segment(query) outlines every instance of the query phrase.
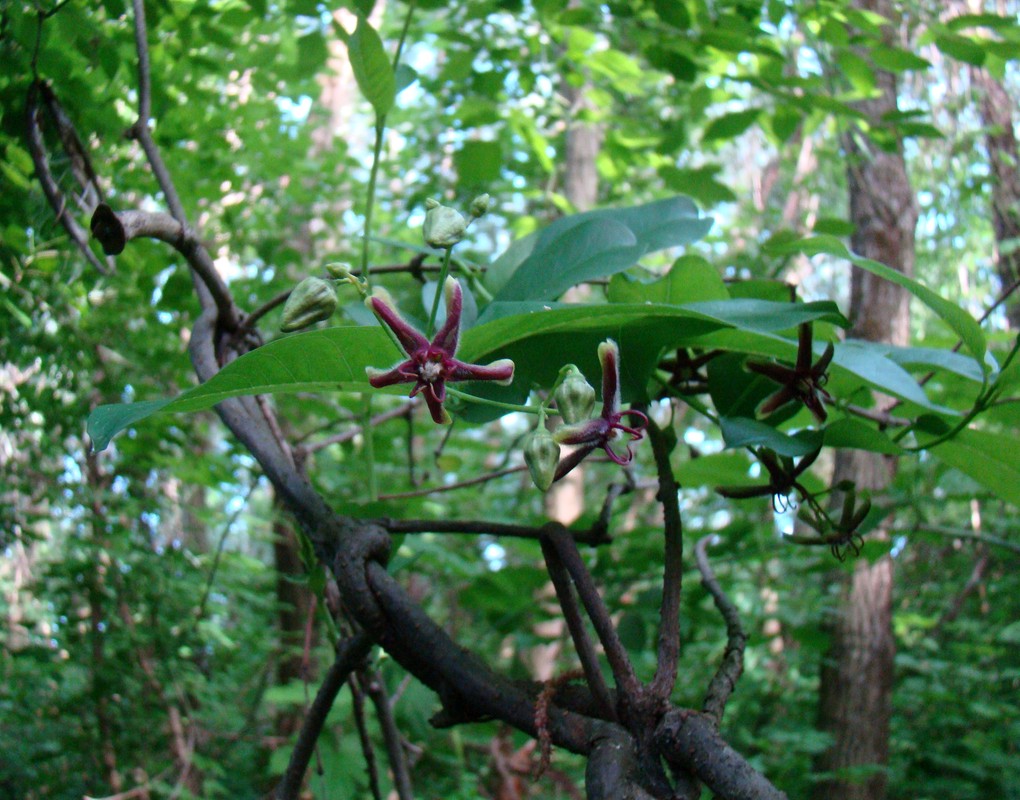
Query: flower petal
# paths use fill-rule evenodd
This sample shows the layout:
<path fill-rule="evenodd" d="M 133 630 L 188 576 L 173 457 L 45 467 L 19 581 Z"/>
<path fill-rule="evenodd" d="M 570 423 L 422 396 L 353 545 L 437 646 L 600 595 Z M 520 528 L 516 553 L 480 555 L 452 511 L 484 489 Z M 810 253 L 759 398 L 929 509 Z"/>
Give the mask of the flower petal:
<path fill-rule="evenodd" d="M 601 446 L 607 440 L 612 428 L 612 423 L 601 417 L 596 417 L 586 421 L 572 425 L 563 425 L 554 432 L 554 440 L 562 444 L 582 445 Z"/>
<path fill-rule="evenodd" d="M 607 442 L 602 445 L 602 449 L 606 452 L 612 461 L 619 465 L 626 465 L 631 463 L 633 459 L 633 453 L 629 443 L 626 448 L 626 456 L 619 456 L 612 448 L 609 442 Z"/>
<path fill-rule="evenodd" d="M 370 383 L 375 389 L 402 383 L 414 382 L 418 380 L 414 363 L 410 361 L 405 361 L 390 370 L 382 370 L 371 367 L 366 367 L 366 372 Z"/>
<path fill-rule="evenodd" d="M 560 480 L 582 462 L 595 448 L 596 444 L 591 444 L 579 448 L 561 459 L 556 469 L 553 482 Z"/>
<path fill-rule="evenodd" d="M 436 397 L 435 393 L 432 389 L 432 385 L 426 385 L 427 387 L 424 392 L 425 400 L 433 420 L 437 424 L 449 424 L 451 419 L 442 402 Z"/>
<path fill-rule="evenodd" d="M 509 385 L 513 380 L 515 364 L 511 359 L 500 359 L 486 366 L 468 364 L 455 359 L 448 359 L 449 368 L 447 374 L 447 379 L 451 381 L 463 381 L 476 380 L 493 381 L 501 385 Z"/>
<path fill-rule="evenodd" d="M 427 348 L 429 343 L 425 336 L 412 327 L 401 317 L 388 293 L 381 289 L 375 289 L 373 295 L 366 299 L 366 304 L 394 334 L 407 354 L 412 355 L 415 351 Z"/>
<path fill-rule="evenodd" d="M 458 281 L 452 277 L 447 277 L 443 287 L 446 307 L 446 318 L 443 325 L 436 334 L 431 346 L 444 350 L 450 357 L 455 353 L 459 342 L 460 323 L 463 303 L 463 293 Z"/>
<path fill-rule="evenodd" d="M 603 377 L 602 388 L 602 398 L 603 404 L 602 417 L 608 419 L 617 412 L 621 403 L 620 383 L 619 350 L 617 343 L 610 338 L 598 346 L 598 355 L 602 368 Z"/>

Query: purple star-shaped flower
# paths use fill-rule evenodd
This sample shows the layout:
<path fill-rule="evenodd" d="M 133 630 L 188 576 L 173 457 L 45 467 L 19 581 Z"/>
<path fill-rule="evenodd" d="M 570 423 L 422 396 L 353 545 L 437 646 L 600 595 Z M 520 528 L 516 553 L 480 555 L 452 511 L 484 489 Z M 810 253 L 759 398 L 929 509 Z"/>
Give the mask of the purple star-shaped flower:
<path fill-rule="evenodd" d="M 514 363 L 508 359 L 501 359 L 487 366 L 467 364 L 453 357 L 458 347 L 463 299 L 461 287 L 454 278 L 448 277 L 444 285 L 447 314 L 444 323 L 431 342 L 402 318 L 387 294 L 379 292 L 368 298 L 366 304 L 393 333 L 409 358 L 388 371 L 366 367 L 370 385 L 377 388 L 403 383 L 415 383 L 411 397 L 423 392 L 433 420 L 438 424 L 448 423 L 451 419 L 443 406 L 446 396 L 446 383 L 455 381 L 490 380 L 503 385 L 511 384 L 514 372 Z"/>
<path fill-rule="evenodd" d="M 602 448 L 615 463 L 622 465 L 629 464 L 633 458 L 630 442 L 642 439 L 648 420 L 645 414 L 633 409 L 621 410 L 619 348 L 615 341 L 608 339 L 597 348 L 602 369 L 602 391 L 603 407 L 600 415 L 584 422 L 559 428 L 554 435 L 554 439 L 561 444 L 579 445 L 578 449 L 560 461 L 554 479 L 559 480 L 573 469 L 596 448 Z M 610 443 L 624 434 L 629 435 L 625 456 L 621 456 L 613 450 Z M 622 421 L 627 416 L 636 418 L 632 427 L 625 426 Z"/>

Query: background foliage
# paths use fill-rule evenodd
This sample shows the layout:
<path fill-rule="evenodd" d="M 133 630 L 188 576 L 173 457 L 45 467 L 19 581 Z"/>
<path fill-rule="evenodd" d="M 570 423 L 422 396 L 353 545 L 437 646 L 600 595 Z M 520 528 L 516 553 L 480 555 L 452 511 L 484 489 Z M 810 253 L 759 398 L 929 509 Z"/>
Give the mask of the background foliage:
<path fill-rule="evenodd" d="M 313 648 L 281 635 L 272 494 L 211 414 L 155 416 L 132 428 L 102 455 L 89 457 L 83 421 L 98 404 L 169 396 L 194 382 L 182 333 L 197 310 L 185 264 L 163 245 L 137 242 L 102 275 L 71 246 L 38 187 L 24 133 L 25 96 L 34 73 L 53 83 L 117 207 L 161 207 L 138 146 L 120 134 L 133 122 L 137 97 L 131 17 L 123 2 L 36 4 L 13 1 L 2 6 L 0 91 L 0 303 L 0 515 L 2 603 L 7 621 L 0 658 L 0 793 L 13 797 L 110 795 L 109 764 L 154 796 L 256 797 L 270 789 L 287 762 L 294 714 L 305 706 L 334 637 L 321 604 L 298 610 L 319 635 Z M 988 209 L 991 181 L 968 65 L 985 67 L 1016 95 L 1019 37 L 1015 5 L 979 17 L 947 19 L 942 5 L 901 0 L 900 48 L 882 39 L 887 21 L 837 2 L 468 2 L 454 5 L 423 0 L 411 21 L 404 71 L 398 72 L 377 197 L 372 263 L 403 263 L 417 251 L 425 197 L 463 208 L 482 190 L 498 199 L 497 211 L 477 222 L 459 256 L 485 266 L 511 242 L 573 211 L 562 189 L 566 126 L 582 121 L 604 126 L 598 164 L 600 205 L 631 206 L 685 193 L 716 219 L 707 237 L 686 250 L 690 274 L 796 282 L 807 300 L 845 297 L 847 265 L 834 248 L 808 259 L 787 243 L 797 234 L 848 234 L 840 134 L 882 67 L 902 76 L 901 114 L 885 121 L 888 138 L 901 135 L 921 206 L 917 278 L 976 315 L 999 294 Z M 358 260 L 374 113 L 357 92 L 342 42 L 367 3 L 155 1 L 147 4 L 153 60 L 155 132 L 188 209 L 240 302 L 256 308 L 331 260 Z M 1018 661 L 1015 406 L 1005 404 L 984 415 L 974 438 L 904 462 L 884 503 L 895 512 L 897 670 L 890 782 L 891 797 L 1015 798 L 1020 784 Z M 794 797 L 810 791 L 812 759 L 826 743 L 813 728 L 824 622 L 833 607 L 835 562 L 824 552 L 782 546 L 776 534 L 792 522 L 761 501 L 723 501 L 710 487 L 747 480 L 749 462 L 699 416 L 681 419 L 684 535 L 720 534 L 713 561 L 751 631 L 746 674 L 725 721 L 727 738 Z M 388 422 L 374 437 L 381 501 L 364 507 L 357 397 L 294 393 L 275 400 L 307 443 L 350 432 L 306 451 L 314 481 L 338 505 L 365 516 L 444 517 L 483 507 L 490 519 L 539 524 L 546 512 L 522 472 L 456 492 L 418 492 L 521 463 L 514 445 L 527 426 L 514 418 L 452 436 L 405 417 Z M 431 614 L 518 678 L 549 665 L 562 638 L 534 544 L 429 534 L 404 539 L 397 561 Z M 427 725 L 435 697 L 383 659 L 379 666 L 403 729 L 418 754 L 414 780 L 431 797 L 497 796 L 509 755 L 526 741 L 492 724 L 438 732 Z M 661 523 L 648 509 L 651 456 L 639 453 L 637 488 L 616 506 L 614 544 L 587 554 L 640 671 L 652 673 Z M 332 713 L 312 791 L 320 797 L 364 797 L 367 791 L 352 697 L 345 692 Z M 725 644 L 711 601 L 692 575 L 685 576 L 682 677 L 712 670 Z M 559 752 L 535 795 L 568 797 L 580 782 L 579 764 Z M 917 347 L 950 347 L 957 338 L 916 300 L 911 330 Z M 653 255 L 608 285 L 610 300 L 661 274 L 674 253 Z M 415 276 L 399 274 L 388 284 L 403 306 L 424 319 L 428 303 Z M 937 380 L 940 401 L 962 408 L 974 397 L 974 382 L 942 372 Z M 391 1 L 371 16 L 391 53 L 407 7 Z M 592 465 L 584 520 L 594 517 L 615 468 Z M 984 327 L 995 353 L 1010 344 L 1001 309 Z M 309 682 L 280 681 L 280 664 L 297 653 Z M 674 699 L 697 705 L 701 683 L 680 680 Z M 50 168 L 70 188 L 75 163 L 55 157 Z M 343 314 L 360 323 L 365 310 L 352 294 Z M 584 88 L 585 104 L 570 104 L 568 87 Z"/>

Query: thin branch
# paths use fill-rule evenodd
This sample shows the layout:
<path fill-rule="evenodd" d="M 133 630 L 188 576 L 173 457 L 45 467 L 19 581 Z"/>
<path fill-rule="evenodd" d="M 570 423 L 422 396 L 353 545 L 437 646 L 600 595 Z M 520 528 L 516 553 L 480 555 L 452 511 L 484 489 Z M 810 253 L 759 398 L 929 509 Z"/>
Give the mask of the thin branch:
<path fill-rule="evenodd" d="M 380 495 L 378 500 L 394 500 L 425 496 L 436 493 L 452 491 L 484 483 L 516 473 L 526 471 L 527 467 L 523 465 L 501 469 L 459 482 L 395 494 Z M 611 461 L 608 457 L 593 458 L 589 457 L 586 463 L 607 463 Z"/>
<path fill-rule="evenodd" d="M 946 527 L 919 524 L 909 529 L 894 529 L 890 532 L 910 533 L 914 532 L 929 533 L 952 538 L 969 539 L 992 546 L 1002 548 L 1014 553 L 1020 554 L 1020 544 L 1003 538 L 988 534 Z"/>
<path fill-rule="evenodd" d="M 413 800 L 413 793 L 408 762 L 405 754 L 403 738 L 396 724 L 388 694 L 380 672 L 376 669 L 368 678 L 366 686 L 367 694 L 372 701 L 382 730 L 393 777 L 394 788 L 400 800 Z"/>
<path fill-rule="evenodd" d="M 682 589 L 683 561 L 683 531 L 678 498 L 679 489 L 671 466 L 669 448 L 663 431 L 654 421 L 649 420 L 647 431 L 655 459 L 659 482 L 657 498 L 662 505 L 664 514 L 664 552 L 663 595 L 660 610 L 656 672 L 649 688 L 654 696 L 664 701 L 668 700 L 676 683 L 680 648 L 680 605 Z"/>
<path fill-rule="evenodd" d="M 128 135 L 140 143 L 174 218 L 183 225 L 187 225 L 187 218 L 175 186 L 159 151 L 152 138 L 149 124 L 151 117 L 151 71 L 144 4 L 144 0 L 132 0 L 134 19 L 134 31 L 136 50 L 138 57 L 138 118 L 128 131 Z"/>
<path fill-rule="evenodd" d="M 182 255 L 210 292 L 224 325 L 235 331 L 239 323 L 239 312 L 233 302 L 229 289 L 219 273 L 208 251 L 187 224 L 165 213 L 130 210 L 117 212 L 103 202 L 96 207 L 91 222 L 91 231 L 107 255 L 117 255 L 123 251 L 127 242 L 137 238 L 150 238 L 159 240 L 171 245 Z"/>
<path fill-rule="evenodd" d="M 722 661 L 709 685 L 703 705 L 704 712 L 718 726 L 721 721 L 726 705 L 743 671 L 743 658 L 747 640 L 736 607 L 722 589 L 708 560 L 706 548 L 718 541 L 718 537 L 713 534 L 700 538 L 695 547 L 695 554 L 698 568 L 701 573 L 703 585 L 712 596 L 716 606 L 726 622 L 727 632 L 727 642 Z"/>
<path fill-rule="evenodd" d="M 609 525 L 615 502 L 621 495 L 633 491 L 635 484 L 629 471 L 625 471 L 628 482 L 624 484 L 613 483 L 609 486 L 598 517 L 589 530 L 590 536 L 582 538 L 575 534 L 575 541 L 586 541 L 590 544 L 599 544 L 611 542 L 609 530 Z"/>
<path fill-rule="evenodd" d="M 247 508 L 248 502 L 258 484 L 257 478 L 250 484 L 239 505 L 223 526 L 217 545 L 213 560 L 193 624 L 197 626 L 198 622 L 205 617 L 206 606 L 218 569 L 227 537 L 236 522 Z"/>
<path fill-rule="evenodd" d="M 364 670 L 360 670 L 350 677 L 349 685 L 352 695 L 352 710 L 368 777 L 371 795 L 374 800 L 382 800 L 378 769 L 373 745 L 368 731 L 364 708 L 365 693 L 362 686 L 367 680 Z"/>
<path fill-rule="evenodd" d="M 362 432 L 362 425 L 356 425 L 342 432 L 308 444 L 294 447 L 298 460 L 305 455 L 313 453 L 332 445 L 347 442 L 353 439 Z M 417 406 L 417 399 L 371 417 L 371 423 L 373 427 L 407 415 L 409 411 Z"/>
<path fill-rule="evenodd" d="M 239 328 L 239 332 L 241 332 L 254 329 L 255 325 L 263 316 L 279 306 L 285 304 L 293 289 L 289 289 L 279 293 L 268 301 L 251 312 L 241 321 Z"/>
<path fill-rule="evenodd" d="M 431 494 L 452 491 L 488 482 L 512 474 L 527 470 L 525 464 L 479 475 L 477 477 L 454 483 L 435 487 L 429 487 L 422 489 L 399 493 L 379 495 L 379 500 L 394 500 L 426 496 Z"/>
<path fill-rule="evenodd" d="M 307 714 L 285 772 L 276 792 L 276 800 L 297 800 L 308 764 L 314 751 L 316 743 L 337 695 L 350 674 L 367 655 L 373 644 L 369 636 L 362 631 L 338 643 L 336 659 L 328 671 Z"/>
<path fill-rule="evenodd" d="M 539 540 L 546 534 L 546 528 L 476 520 L 455 520 L 445 519 L 427 520 L 382 518 L 372 521 L 391 533 L 415 534 L 422 533 L 488 535 L 500 538 L 515 538 L 533 540 Z M 596 523 L 587 531 L 568 531 L 575 541 L 592 546 L 604 544 L 610 541 Z"/>
<path fill-rule="evenodd" d="M 614 627 L 609 611 L 598 591 L 569 531 L 559 523 L 548 523 L 543 530 L 544 537 L 550 543 L 572 579 L 605 652 L 612 671 L 624 707 L 633 708 L 637 705 L 641 688 L 627 654 Z"/>
<path fill-rule="evenodd" d="M 844 404 L 832 403 L 835 407 L 840 407 L 845 411 L 851 414 L 876 422 L 885 427 L 905 427 L 914 423 L 910 420 L 902 417 L 897 417 L 890 414 L 886 411 L 875 409 L 870 409 L 854 404 Z"/>
<path fill-rule="evenodd" d="M 138 118 L 128 131 L 128 135 L 138 141 L 142 148 L 159 186 L 165 197 L 172 217 L 180 224 L 179 243 L 174 245 L 205 284 L 219 312 L 221 326 L 230 331 L 236 330 L 240 316 L 228 288 L 216 269 L 209 254 L 189 228 L 187 216 L 173 181 L 160 152 L 153 139 L 149 125 L 151 114 L 151 75 L 144 4 L 144 0 L 132 0 L 136 49 L 138 57 Z"/>
<path fill-rule="evenodd" d="M 961 612 L 967 599 L 978 587 L 984 579 L 990 560 L 989 549 L 988 545 L 980 545 L 979 553 L 968 579 L 962 588 L 952 599 L 932 630 L 933 635 L 937 637 L 947 625 L 955 621 Z"/>
<path fill-rule="evenodd" d="M 581 665 L 585 678 L 602 714 L 608 719 L 616 721 L 616 714 L 612 698 L 602 673 L 595 648 L 589 636 L 572 588 L 570 577 L 556 549 L 546 536 L 541 541 L 543 556 Z"/>
<path fill-rule="evenodd" d="M 26 129 L 28 147 L 41 188 L 57 220 L 63 227 L 74 244 L 82 253 L 90 264 L 102 274 L 109 275 L 111 271 L 92 251 L 88 244 L 88 235 L 78 222 L 68 211 L 65 198 L 50 170 L 44 139 L 40 127 L 38 98 L 43 84 L 34 81 L 29 87 L 26 105 Z"/>

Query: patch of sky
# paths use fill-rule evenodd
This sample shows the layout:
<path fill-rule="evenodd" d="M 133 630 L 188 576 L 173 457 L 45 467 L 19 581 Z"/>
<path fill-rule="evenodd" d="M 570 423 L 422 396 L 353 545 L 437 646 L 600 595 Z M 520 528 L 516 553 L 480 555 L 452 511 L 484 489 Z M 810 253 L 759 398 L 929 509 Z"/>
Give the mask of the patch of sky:
<path fill-rule="evenodd" d="M 499 571 L 506 566 L 506 550 L 502 545 L 493 542 L 485 545 L 482 552 L 482 556 L 491 572 Z"/>

